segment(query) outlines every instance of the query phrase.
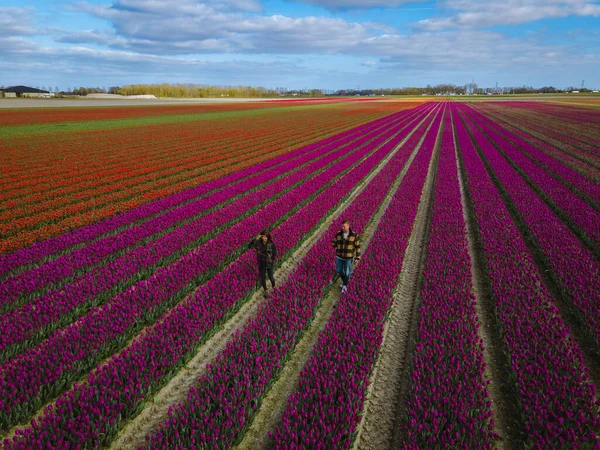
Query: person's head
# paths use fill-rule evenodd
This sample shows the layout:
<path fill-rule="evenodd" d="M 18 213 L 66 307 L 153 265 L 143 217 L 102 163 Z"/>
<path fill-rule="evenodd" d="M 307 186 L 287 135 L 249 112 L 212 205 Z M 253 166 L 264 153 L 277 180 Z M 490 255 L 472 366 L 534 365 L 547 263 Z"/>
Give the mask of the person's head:
<path fill-rule="evenodd" d="M 341 228 L 344 233 L 348 233 L 350 230 L 350 228 L 351 224 L 349 220 L 345 220 L 342 222 L 342 226 Z"/>
<path fill-rule="evenodd" d="M 267 230 L 262 230 L 260 233 L 260 238 L 263 243 L 264 244 L 266 245 L 271 239 L 271 237 Z"/>

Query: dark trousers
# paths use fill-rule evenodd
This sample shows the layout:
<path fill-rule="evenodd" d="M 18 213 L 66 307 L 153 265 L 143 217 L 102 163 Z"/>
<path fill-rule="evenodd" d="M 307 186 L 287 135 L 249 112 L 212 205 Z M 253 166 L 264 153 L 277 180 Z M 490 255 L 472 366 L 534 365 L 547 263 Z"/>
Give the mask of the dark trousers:
<path fill-rule="evenodd" d="M 267 290 L 267 285 L 266 281 L 268 276 L 269 279 L 273 288 L 275 287 L 275 281 L 273 271 L 273 266 L 271 265 L 265 265 L 259 264 L 259 272 L 261 283 L 262 286 L 265 291 Z"/>

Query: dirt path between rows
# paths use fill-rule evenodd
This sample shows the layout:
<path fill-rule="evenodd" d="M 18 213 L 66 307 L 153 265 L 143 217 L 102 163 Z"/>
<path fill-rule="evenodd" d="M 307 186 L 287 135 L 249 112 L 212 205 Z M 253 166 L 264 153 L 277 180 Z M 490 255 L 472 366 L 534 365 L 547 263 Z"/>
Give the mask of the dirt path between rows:
<path fill-rule="evenodd" d="M 290 396 L 297 390 L 302 371 L 312 355 L 320 333 L 324 328 L 335 310 L 339 300 L 340 290 L 339 286 L 336 286 L 326 294 L 318 308 L 312 323 L 302 339 L 296 346 L 290 358 L 277 381 L 263 400 L 259 410 L 242 441 L 235 449 L 240 450 L 244 449 L 253 450 L 270 448 L 272 444 L 269 433 L 274 432 L 281 421 Z M 371 222 L 363 231 L 362 249 L 364 253 L 391 201 L 422 144 L 424 137 L 419 142 L 412 151 L 400 173 L 383 200 L 379 209 Z M 393 151 L 380 167 L 387 163 L 412 135 L 412 132 Z M 413 127 L 415 131 L 422 121 Z M 353 198 L 345 203 L 349 204 L 355 198 Z M 422 120 L 427 120 L 430 114 Z"/>
<path fill-rule="evenodd" d="M 223 350 L 235 331 L 241 329 L 256 312 L 258 306 L 264 299 L 261 291 L 257 291 L 240 309 L 232 318 L 228 320 L 212 338 L 199 348 L 196 354 L 176 376 L 162 389 L 155 395 L 152 403 L 148 403 L 142 412 L 128 423 L 112 442 L 110 448 L 115 450 L 128 449 L 136 449 L 145 443 L 145 436 L 151 432 L 168 417 L 168 410 L 172 405 L 186 400 L 189 390 L 202 375 L 206 373 L 207 366 L 215 361 L 219 353 Z M 366 186 L 388 161 L 390 157 L 386 157 L 367 178 L 357 185 L 348 199 L 329 216 L 302 244 L 282 265 L 275 273 L 276 284 L 280 286 L 284 283 L 313 245 L 328 228 L 333 220 L 343 213 L 347 206 Z"/>
<path fill-rule="evenodd" d="M 484 341 L 484 362 L 486 366 L 484 373 L 484 379 L 490 381 L 488 392 L 491 400 L 494 423 L 494 430 L 501 438 L 495 443 L 497 450 L 504 450 L 507 437 L 508 424 L 504 413 L 508 408 L 502 400 L 503 396 L 500 387 L 500 363 L 501 359 L 496 356 L 501 350 L 494 333 L 492 311 L 489 306 L 484 306 L 485 302 L 490 302 L 491 293 L 486 278 L 482 261 L 477 256 L 475 241 L 475 227 L 474 218 L 469 209 L 466 188 L 466 181 L 463 177 L 464 171 L 462 164 L 462 160 L 459 156 L 457 141 L 454 126 L 454 120 L 452 119 L 455 155 L 457 163 L 458 177 L 464 219 L 468 244 L 468 249 L 471 262 L 471 271 L 473 287 L 473 292 L 475 296 L 477 315 L 480 321 L 479 336 Z"/>
<path fill-rule="evenodd" d="M 33 416 L 25 422 L 15 425 L 3 435 L 0 433 L 0 439 L 13 439 L 17 431 L 25 427 L 31 427 L 31 420 L 35 420 L 38 424 L 45 415 L 44 411 L 49 407 L 54 407 L 58 399 L 57 398 L 41 406 Z M 108 356 L 98 363 L 96 367 L 101 367 L 109 363 L 115 355 L 123 352 L 143 333 L 147 332 L 157 326 L 167 318 L 175 309 L 176 305 L 167 311 L 152 324 L 140 330 L 133 336 L 129 340 L 116 354 Z M 301 257 L 296 256 L 303 249 L 300 248 L 284 262 L 278 270 L 278 273 L 290 272 Z M 96 368 L 83 375 L 75 381 L 79 387 L 86 384 L 90 375 Z M 247 306 L 242 306 L 237 314 L 248 314 L 247 310 Z M 236 315 L 230 319 L 234 325 L 234 330 L 239 327 L 235 325 Z M 61 397 L 74 389 L 73 385 L 71 388 L 64 392 Z M 184 303 L 188 297 L 187 296 L 176 304 L 179 304 Z M 256 303 L 255 299 L 253 298 L 246 303 Z M 196 290 L 187 292 L 191 296 Z M 211 339 L 217 339 L 220 334 L 218 334 Z M 378 171 L 383 166 L 380 166 L 374 170 Z M 245 320 L 238 326 L 242 327 Z M 157 395 L 153 400 L 157 402 Z M 227 328 L 227 323 L 223 327 Z M 185 367 L 190 367 L 188 363 Z M 255 309 L 256 305 L 251 308 Z M 381 126 L 377 129 L 381 130 Z M 82 318 L 77 319 L 82 321 Z"/>
<path fill-rule="evenodd" d="M 586 168 L 579 167 L 571 162 L 565 162 L 558 156 L 541 149 L 541 151 L 583 176 L 596 182 L 600 182 L 600 164 L 583 156 L 576 150 L 579 148 L 566 142 L 562 142 L 555 138 L 549 136 L 529 126 L 523 125 L 515 121 L 511 122 L 506 118 L 494 112 L 483 112 L 478 108 L 473 107 L 479 112 L 492 119 L 497 123 L 501 124 L 507 130 L 512 132 L 513 129 L 520 131 L 553 147 L 558 151 L 578 160 L 590 167 Z M 523 138 L 529 143 L 537 148 L 540 148 L 530 139 Z"/>
<path fill-rule="evenodd" d="M 463 193 L 463 206 L 467 211 L 466 215 L 469 233 L 470 253 L 474 270 L 480 272 L 472 278 L 476 284 L 478 313 L 481 323 L 480 332 L 484 342 L 487 369 L 484 375 L 492 381 L 489 390 L 495 422 L 495 430 L 502 438 L 495 443 L 498 449 L 521 449 L 526 435 L 525 426 L 522 420 L 517 419 L 522 407 L 516 402 L 520 394 L 515 389 L 515 385 L 509 381 L 514 374 L 505 355 L 506 347 L 496 320 L 495 305 L 485 263 L 481 253 L 482 243 L 475 220 L 475 214 L 466 189 Z M 486 159 L 478 150 L 478 155 L 491 179 L 532 256 L 543 283 L 559 312 L 562 319 L 569 330 L 570 339 L 579 345 L 584 357 L 584 363 L 590 371 L 591 381 L 597 385 L 600 379 L 600 366 L 597 356 L 590 347 L 589 341 L 580 331 L 581 324 L 570 312 L 569 302 L 556 284 L 556 280 L 550 274 L 546 262 L 539 257 L 538 250 L 534 243 L 528 238 L 529 230 L 515 214 L 514 207 L 504 193 Z M 460 157 L 459 164 L 461 187 L 467 186 L 465 171 Z M 595 399 L 600 398 L 600 392 L 596 391 Z M 466 121 L 466 116 L 456 119 Z M 455 145 L 459 154 L 461 149 Z"/>
<path fill-rule="evenodd" d="M 418 319 L 416 312 L 419 304 L 420 278 L 425 258 L 433 194 L 433 187 L 436 176 L 442 128 L 440 124 L 434 150 L 429 166 L 427 177 L 422 191 L 419 207 L 405 254 L 403 266 L 395 292 L 390 314 L 384 329 L 383 340 L 371 379 L 363 410 L 363 416 L 357 430 L 357 436 L 352 450 L 383 450 L 396 446 L 399 437 L 398 420 L 399 409 L 403 403 L 405 388 L 408 384 L 408 359 L 413 348 Z"/>

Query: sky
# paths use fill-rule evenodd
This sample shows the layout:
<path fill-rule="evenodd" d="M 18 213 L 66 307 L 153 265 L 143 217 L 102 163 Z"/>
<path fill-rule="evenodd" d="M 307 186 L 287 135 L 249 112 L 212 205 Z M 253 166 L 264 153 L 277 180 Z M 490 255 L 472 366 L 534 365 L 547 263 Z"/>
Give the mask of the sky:
<path fill-rule="evenodd" d="M 364 89 L 435 85 L 445 83 L 464 85 L 474 80 L 480 87 L 529 86 L 579 87 L 600 88 L 600 0 L 507 0 L 499 2 L 476 0 L 205 0 L 90 0 L 76 1 L 54 0 L 0 0 L 0 85 L 9 86 L 20 84 L 64 90 L 80 87 L 108 87 L 142 83 L 190 83 L 204 85 L 245 85 L 293 89 Z"/>

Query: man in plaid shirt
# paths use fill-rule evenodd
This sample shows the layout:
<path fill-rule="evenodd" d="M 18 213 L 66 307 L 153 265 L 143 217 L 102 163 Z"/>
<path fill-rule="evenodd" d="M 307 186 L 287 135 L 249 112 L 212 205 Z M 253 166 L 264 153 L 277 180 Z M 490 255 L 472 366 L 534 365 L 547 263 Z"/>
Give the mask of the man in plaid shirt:
<path fill-rule="evenodd" d="M 336 234 L 332 243 L 336 253 L 336 270 L 342 280 L 342 289 L 341 293 L 347 293 L 347 285 L 351 274 L 353 261 L 359 262 L 361 255 L 359 236 L 351 230 L 350 221 L 346 219 L 342 224 L 341 230 Z"/>

